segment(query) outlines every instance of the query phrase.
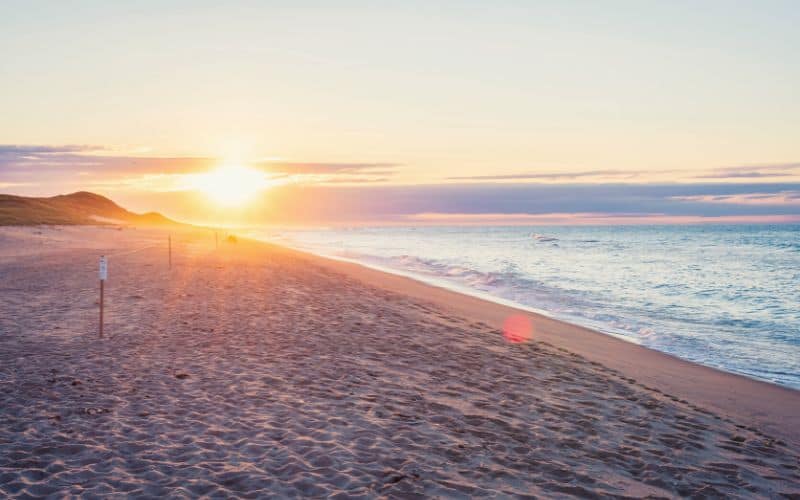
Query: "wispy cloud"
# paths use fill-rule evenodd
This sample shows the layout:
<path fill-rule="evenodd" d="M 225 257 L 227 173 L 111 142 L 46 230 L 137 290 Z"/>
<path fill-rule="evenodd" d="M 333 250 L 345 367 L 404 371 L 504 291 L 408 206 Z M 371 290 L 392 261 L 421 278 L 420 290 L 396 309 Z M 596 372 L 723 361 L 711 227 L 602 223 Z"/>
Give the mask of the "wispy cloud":
<path fill-rule="evenodd" d="M 324 184 L 358 184 L 375 183 L 388 182 L 392 179 L 388 177 L 377 177 L 355 176 L 348 176 L 344 177 L 335 177 L 323 179 L 315 183 Z"/>
<path fill-rule="evenodd" d="M 759 170 L 773 170 L 796 169 L 800 169 L 800 162 L 789 162 L 785 163 L 777 163 L 757 164 L 743 165 L 724 167 L 724 169 L 731 170 L 748 170 L 752 169 Z"/>
<path fill-rule="evenodd" d="M 569 172 L 528 172 L 501 174 L 447 177 L 447 180 L 466 181 L 512 181 L 516 180 L 545 181 L 568 181 L 603 182 L 648 181 L 653 182 L 655 178 L 664 181 L 674 180 L 711 179 L 721 180 L 786 178 L 800 177 L 800 163 L 794 162 L 784 163 L 744 165 L 709 169 L 700 173 L 695 170 L 682 169 L 662 170 L 630 170 L 608 169 L 589 170 Z"/>
<path fill-rule="evenodd" d="M 181 185 L 175 177 L 210 170 L 222 164 L 218 159 L 209 157 L 168 157 L 109 154 L 109 150 L 100 146 L 78 145 L 0 145 L 0 178 L 6 186 L 18 185 L 23 182 L 52 184 L 64 187 L 77 183 L 88 186 L 100 186 L 106 189 L 152 187 L 160 183 L 165 186 Z M 394 175 L 397 164 L 372 162 L 317 162 L 264 161 L 254 163 L 249 166 L 262 170 L 273 179 L 291 177 L 294 182 L 322 183 L 327 182 L 370 183 L 383 181 Z"/>
<path fill-rule="evenodd" d="M 276 220 L 291 222 L 402 224 L 429 224 L 506 223 L 510 224 L 559 223 L 609 224 L 636 223 L 772 222 L 792 222 L 800 218 L 800 209 L 795 205 L 767 205 L 724 203 L 707 203 L 703 197 L 709 195 L 731 197 L 755 192 L 756 188 L 763 193 L 780 193 L 786 191 L 800 191 L 800 184 L 751 185 L 735 184 L 532 184 L 465 183 L 458 184 L 402 186 L 379 184 L 357 186 L 335 185 L 308 185 L 301 188 L 290 185 L 273 189 L 269 195 L 269 200 L 282 208 L 275 213 Z M 304 221 L 285 220 L 301 213 Z"/>
<path fill-rule="evenodd" d="M 769 164 L 728 167 L 703 174 L 694 171 L 692 175 L 723 175 L 744 180 L 737 182 L 699 182 L 660 184 L 652 182 L 651 172 L 604 169 L 560 173 L 540 172 L 450 178 L 465 181 L 423 185 L 392 185 L 393 175 L 401 168 L 401 164 L 384 162 L 271 160 L 253 163 L 272 183 L 267 203 L 258 210 L 273 210 L 275 221 L 282 221 L 295 216 L 322 222 L 370 221 L 376 223 L 460 223 L 497 222 L 527 224 L 538 223 L 654 223 L 669 221 L 679 223 L 770 221 L 777 222 L 794 221 L 800 214 L 800 182 L 746 182 L 789 172 L 800 172 L 800 163 Z M 118 155 L 103 147 L 83 145 L 47 146 L 0 145 L 0 188 L 27 194 L 53 194 L 70 190 L 93 189 L 122 196 L 163 196 L 162 200 L 196 196 L 186 178 L 221 165 L 217 159 L 206 157 L 155 157 L 132 154 Z M 525 179 L 553 182 L 492 182 Z M 161 205 L 141 207 L 153 210 Z"/>
<path fill-rule="evenodd" d="M 744 193 L 725 195 L 704 195 L 682 196 L 671 197 L 675 200 L 708 203 L 715 203 L 741 205 L 783 206 L 800 206 L 800 190 L 791 190 L 789 191 L 782 191 L 775 193 L 765 193 L 761 192 L 751 193 Z"/>
<path fill-rule="evenodd" d="M 590 170 L 590 171 L 555 173 L 526 173 L 512 174 L 490 175 L 462 176 L 448 177 L 448 180 L 531 180 L 566 180 L 593 177 L 610 178 L 620 178 L 629 179 L 652 172 L 620 170 Z"/>
<path fill-rule="evenodd" d="M 268 194 L 251 207 L 252 223 L 343 225 L 428 224 L 609 224 L 800 223 L 800 207 L 791 204 L 773 205 L 769 204 L 707 203 L 705 196 L 717 196 L 723 199 L 756 193 L 770 195 L 786 192 L 800 192 L 800 183 L 752 184 L 711 183 L 697 184 L 523 184 L 477 183 L 413 185 L 396 185 L 375 182 L 358 185 L 331 182 L 323 183 L 284 184 L 271 188 Z M 141 203 L 130 207 L 143 211 L 164 208 L 168 215 L 181 219 L 202 221 L 197 215 L 208 209 L 206 200 L 190 191 L 166 192 L 144 191 L 120 192 L 120 201 L 139 199 Z M 177 207 L 173 212 L 167 207 Z"/>
<path fill-rule="evenodd" d="M 372 174 L 381 175 L 393 174 L 398 165 L 393 163 L 335 163 L 313 162 L 263 162 L 256 165 L 270 172 L 293 174 L 343 174 L 362 173 L 367 171 Z"/>
<path fill-rule="evenodd" d="M 732 166 L 715 169 L 708 173 L 699 175 L 693 177 L 697 179 L 749 179 L 768 178 L 791 177 L 800 175 L 800 162 L 792 162 L 790 163 L 760 164 Z"/>
<path fill-rule="evenodd" d="M 693 177 L 699 179 L 731 179 L 748 178 L 752 179 L 759 178 L 768 178 L 787 177 L 795 175 L 794 173 L 790 172 L 734 172 L 726 173 L 723 172 L 719 173 L 714 173 L 703 175 Z"/>
<path fill-rule="evenodd" d="M 731 215 L 711 216 L 693 215 L 641 214 L 597 213 L 593 212 L 581 213 L 561 213 L 555 212 L 542 214 L 508 213 L 488 213 L 480 214 L 458 213 L 422 213 L 409 215 L 406 219 L 410 222 L 425 224 L 442 225 L 452 224 L 465 225 L 503 224 L 516 225 L 636 225 L 669 224 L 772 223 L 793 223 L 800 222 L 800 215 Z"/>
<path fill-rule="evenodd" d="M 12 145 L 8 144 L 6 145 L 0 144 L 0 156 L 17 156 L 32 155 L 53 154 L 66 153 L 89 152 L 103 150 L 104 148 L 100 146 L 80 145 Z"/>
<path fill-rule="evenodd" d="M 0 173 L 5 174 L 19 173 L 32 175 L 63 172 L 68 174 L 74 172 L 76 167 L 87 173 L 94 172 L 106 174 L 136 174 L 183 173 L 213 166 L 217 160 L 211 158 L 193 157 L 160 157 L 113 155 L 108 154 L 108 150 L 101 146 L 75 145 L 54 146 L 50 145 L 0 145 Z"/>

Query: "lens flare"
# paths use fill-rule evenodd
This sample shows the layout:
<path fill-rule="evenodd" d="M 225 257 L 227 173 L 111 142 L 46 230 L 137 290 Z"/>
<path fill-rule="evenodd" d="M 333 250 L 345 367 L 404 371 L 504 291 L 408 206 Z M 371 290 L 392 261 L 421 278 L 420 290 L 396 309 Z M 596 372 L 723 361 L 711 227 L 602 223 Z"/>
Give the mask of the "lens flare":
<path fill-rule="evenodd" d="M 528 316 L 520 314 L 510 315 L 504 322 L 503 327 L 503 337 L 510 343 L 523 343 L 529 341 L 532 337 L 532 333 L 533 329 L 532 324 Z"/>

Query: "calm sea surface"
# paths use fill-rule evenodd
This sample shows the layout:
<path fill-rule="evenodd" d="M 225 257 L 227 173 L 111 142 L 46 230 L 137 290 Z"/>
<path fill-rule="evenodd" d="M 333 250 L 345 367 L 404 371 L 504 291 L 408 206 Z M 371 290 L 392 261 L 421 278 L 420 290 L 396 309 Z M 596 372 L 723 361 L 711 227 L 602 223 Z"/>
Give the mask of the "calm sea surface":
<path fill-rule="evenodd" d="M 729 226 L 483 227 L 407 227 L 280 231 L 260 234 L 263 238 L 332 257 L 344 258 L 455 289 L 511 302 L 697 362 L 800 389 L 800 225 L 734 225 Z"/>

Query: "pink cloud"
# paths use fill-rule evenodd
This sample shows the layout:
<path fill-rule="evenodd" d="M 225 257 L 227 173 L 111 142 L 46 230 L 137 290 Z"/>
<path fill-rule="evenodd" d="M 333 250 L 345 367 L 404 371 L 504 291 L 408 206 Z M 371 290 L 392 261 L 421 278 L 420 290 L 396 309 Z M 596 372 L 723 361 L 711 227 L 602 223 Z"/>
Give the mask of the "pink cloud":
<path fill-rule="evenodd" d="M 750 193 L 718 195 L 709 195 L 675 196 L 670 198 L 674 200 L 706 203 L 713 203 L 762 206 L 800 206 L 800 191 L 796 191 L 789 190 L 775 193 Z"/>
<path fill-rule="evenodd" d="M 462 213 L 421 213 L 408 216 L 408 220 L 416 223 L 433 225 L 440 224 L 469 225 L 496 224 L 523 225 L 639 225 L 662 224 L 688 224 L 769 223 L 773 224 L 786 223 L 800 223 L 800 215 L 735 215 L 713 216 L 651 214 L 628 214 L 583 212 L 581 213 L 515 214 L 493 213 L 472 214 Z"/>

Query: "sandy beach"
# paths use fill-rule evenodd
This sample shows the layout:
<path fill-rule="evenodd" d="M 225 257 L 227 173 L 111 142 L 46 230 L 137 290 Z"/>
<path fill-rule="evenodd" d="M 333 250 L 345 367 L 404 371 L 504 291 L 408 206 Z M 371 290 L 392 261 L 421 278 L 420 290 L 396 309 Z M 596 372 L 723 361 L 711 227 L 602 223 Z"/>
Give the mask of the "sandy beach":
<path fill-rule="evenodd" d="M 504 320 L 521 311 L 366 268 L 243 239 L 215 246 L 213 232 L 201 230 L 172 231 L 172 268 L 168 266 L 166 229 L 52 226 L 0 228 L 0 496 L 193 497 L 332 496 L 338 498 L 415 497 L 552 497 L 579 496 L 776 498 L 800 494 L 800 392 L 693 364 L 585 329 L 529 313 L 533 330 L 530 342 L 509 343 L 500 332 Z M 109 277 L 106 287 L 106 338 L 98 339 L 98 260 L 102 253 L 109 257 Z"/>

